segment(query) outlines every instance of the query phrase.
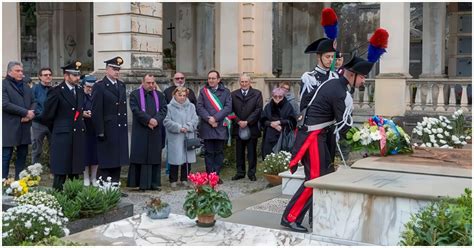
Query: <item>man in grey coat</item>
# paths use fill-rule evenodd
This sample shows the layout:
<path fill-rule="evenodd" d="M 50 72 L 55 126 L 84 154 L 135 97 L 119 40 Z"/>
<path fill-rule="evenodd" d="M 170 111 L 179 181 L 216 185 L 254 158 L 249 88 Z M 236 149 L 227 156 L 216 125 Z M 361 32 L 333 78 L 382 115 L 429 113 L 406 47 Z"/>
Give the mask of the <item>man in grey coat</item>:
<path fill-rule="evenodd" d="M 224 145 L 230 134 L 228 132 L 231 122 L 228 117 L 232 110 L 232 98 L 229 90 L 221 82 L 219 71 L 211 70 L 208 74 L 208 84 L 200 90 L 200 92 L 197 103 L 197 111 L 201 121 L 199 128 L 199 135 L 204 141 L 206 173 L 216 172 L 219 175 L 224 158 Z M 222 181 L 220 178 L 219 182 L 221 185 Z"/>
<path fill-rule="evenodd" d="M 28 144 L 31 144 L 31 131 L 30 131 L 32 120 L 35 116 L 34 111 L 34 100 L 31 89 L 23 80 L 23 66 L 20 62 L 12 61 L 7 64 L 7 75 L 2 82 L 2 136 L 2 149 L 3 155 L 2 174 L 2 178 L 8 178 L 9 165 L 15 146 L 16 148 L 15 179 L 18 179 L 19 174 L 25 166 L 26 158 L 28 151 Z"/>

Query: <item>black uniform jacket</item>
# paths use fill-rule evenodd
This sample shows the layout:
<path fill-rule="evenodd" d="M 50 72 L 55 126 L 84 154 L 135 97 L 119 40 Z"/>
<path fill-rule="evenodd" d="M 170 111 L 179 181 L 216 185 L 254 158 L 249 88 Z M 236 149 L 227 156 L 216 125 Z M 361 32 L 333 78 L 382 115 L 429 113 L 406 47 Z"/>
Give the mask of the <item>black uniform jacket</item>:
<path fill-rule="evenodd" d="M 86 129 L 82 114 L 84 95 L 83 89 L 79 86 L 75 86 L 76 98 L 65 82 L 62 83 L 48 91 L 47 98 L 45 102 L 43 114 L 43 119 L 46 123 L 50 123 L 50 127 L 52 135 L 51 139 L 50 158 L 51 172 L 58 175 L 75 174 L 79 174 L 83 172 L 84 168 L 85 146 L 85 135 Z"/>
<path fill-rule="evenodd" d="M 98 149 L 98 156 L 99 168 L 103 169 L 116 168 L 125 165 L 129 165 L 128 133 L 127 116 L 127 110 L 126 89 L 125 84 L 121 81 L 117 80 L 117 85 L 114 85 L 106 76 L 102 80 L 94 84 L 92 95 L 92 118 L 95 130 L 97 136 L 103 135 L 103 138 L 99 137 L 97 145 Z"/>

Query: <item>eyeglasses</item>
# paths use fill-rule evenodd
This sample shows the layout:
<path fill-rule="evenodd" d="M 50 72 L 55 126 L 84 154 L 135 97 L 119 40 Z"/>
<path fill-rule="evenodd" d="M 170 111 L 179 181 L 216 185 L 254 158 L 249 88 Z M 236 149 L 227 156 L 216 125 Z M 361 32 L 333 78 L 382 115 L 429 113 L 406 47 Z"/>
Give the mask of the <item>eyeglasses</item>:
<path fill-rule="evenodd" d="M 173 79 L 178 80 L 183 80 L 186 78 L 182 77 L 176 77 Z"/>

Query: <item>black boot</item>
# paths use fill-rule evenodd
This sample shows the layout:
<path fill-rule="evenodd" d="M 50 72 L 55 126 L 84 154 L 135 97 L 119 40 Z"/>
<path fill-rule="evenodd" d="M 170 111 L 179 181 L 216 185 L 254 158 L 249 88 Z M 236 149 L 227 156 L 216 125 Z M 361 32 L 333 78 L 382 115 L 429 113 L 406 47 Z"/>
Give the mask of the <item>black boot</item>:
<path fill-rule="evenodd" d="M 302 232 L 307 233 L 308 231 L 308 229 L 300 224 L 295 222 L 289 222 L 283 218 L 282 217 L 280 225 L 281 223 L 281 225 L 290 229 L 293 231 L 298 232 Z"/>

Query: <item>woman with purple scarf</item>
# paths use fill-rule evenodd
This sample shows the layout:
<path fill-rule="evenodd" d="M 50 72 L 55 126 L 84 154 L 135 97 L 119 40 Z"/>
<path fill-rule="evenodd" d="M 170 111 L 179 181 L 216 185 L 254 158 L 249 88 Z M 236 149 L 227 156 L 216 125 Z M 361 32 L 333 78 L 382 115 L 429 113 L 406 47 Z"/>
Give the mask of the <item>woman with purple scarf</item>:
<path fill-rule="evenodd" d="M 130 108 L 133 114 L 131 144 L 130 165 L 127 183 L 128 187 L 139 187 L 139 191 L 152 190 L 156 190 L 160 191 L 161 181 L 161 164 L 162 136 L 162 125 L 167 113 L 167 104 L 164 95 L 156 89 L 155 77 L 151 74 L 147 74 L 143 77 L 141 86 L 130 93 Z"/>

